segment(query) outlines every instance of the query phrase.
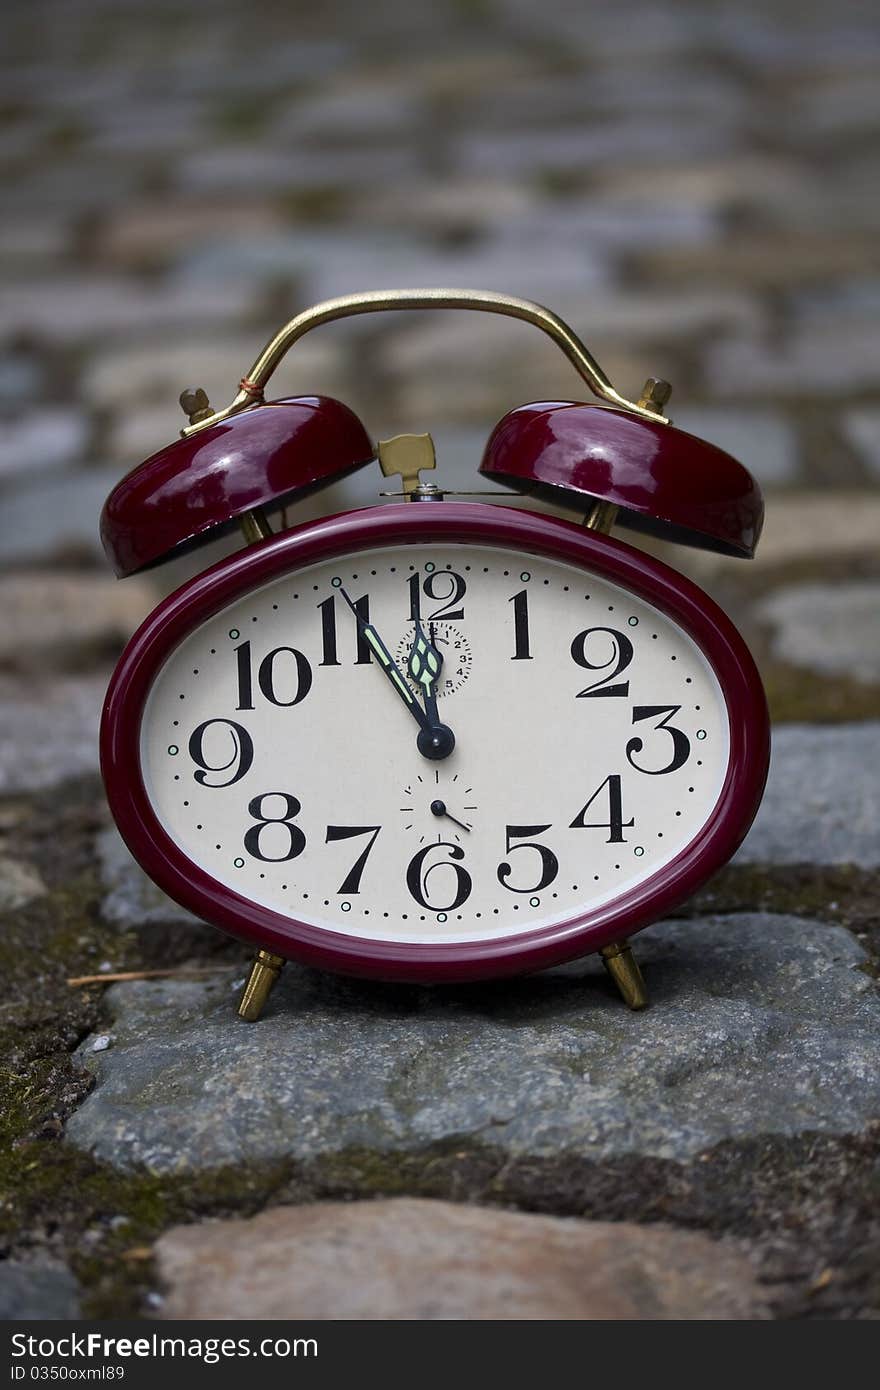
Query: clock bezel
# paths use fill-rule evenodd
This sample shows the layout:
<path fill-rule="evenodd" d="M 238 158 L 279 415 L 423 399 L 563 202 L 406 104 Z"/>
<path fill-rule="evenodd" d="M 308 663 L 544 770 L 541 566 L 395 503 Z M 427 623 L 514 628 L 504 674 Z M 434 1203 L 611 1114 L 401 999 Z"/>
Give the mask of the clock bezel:
<path fill-rule="evenodd" d="M 228 557 L 183 585 L 160 604 L 131 638 L 110 681 L 101 724 L 101 765 L 108 801 L 119 831 L 138 863 L 167 895 L 200 918 L 235 937 L 304 964 L 351 975 L 415 982 L 461 981 L 530 972 L 575 959 L 632 934 L 669 913 L 730 859 L 751 825 L 761 800 L 769 763 L 769 721 L 762 683 L 746 644 L 721 609 L 693 583 L 658 560 L 619 540 L 549 516 L 485 503 L 414 504 L 407 502 L 348 512 L 297 527 Z M 161 825 L 149 801 L 140 760 L 141 721 L 151 684 L 174 648 L 198 626 L 244 594 L 286 572 L 382 545 L 455 543 L 506 547 L 580 566 L 626 588 L 677 623 L 699 647 L 714 671 L 723 692 L 729 724 L 729 760 L 720 796 L 700 831 L 669 863 L 607 903 L 554 924 L 490 940 L 430 944 L 368 939 L 305 923 L 254 902 L 211 876 L 186 856 Z"/>

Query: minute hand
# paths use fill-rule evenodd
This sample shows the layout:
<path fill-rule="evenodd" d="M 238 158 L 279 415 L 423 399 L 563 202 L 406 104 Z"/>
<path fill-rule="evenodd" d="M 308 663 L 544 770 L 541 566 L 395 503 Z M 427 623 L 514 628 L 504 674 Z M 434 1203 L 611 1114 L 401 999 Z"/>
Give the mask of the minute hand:
<path fill-rule="evenodd" d="M 373 625 L 364 619 L 358 609 L 344 588 L 340 588 L 340 592 L 355 616 L 359 630 L 377 657 L 380 668 L 421 729 L 428 729 L 429 720 L 422 707 L 412 692 L 390 653 Z"/>

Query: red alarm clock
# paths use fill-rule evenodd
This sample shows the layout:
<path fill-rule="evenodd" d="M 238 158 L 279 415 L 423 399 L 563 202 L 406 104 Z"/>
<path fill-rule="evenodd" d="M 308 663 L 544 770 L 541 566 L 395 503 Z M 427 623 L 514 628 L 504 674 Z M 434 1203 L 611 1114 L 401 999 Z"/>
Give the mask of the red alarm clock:
<path fill-rule="evenodd" d="M 730 621 L 699 588 L 654 558 L 606 534 L 613 523 L 733 555 L 752 556 L 764 517 L 760 489 L 746 468 L 721 450 L 675 428 L 661 413 L 670 389 L 652 378 L 638 403 L 621 398 L 569 327 L 541 306 L 486 292 L 427 290 L 365 294 L 326 302 L 293 319 L 263 351 L 230 406 L 214 412 L 200 391 L 181 397 L 191 421 L 182 438 L 124 477 L 107 500 L 102 519 L 103 544 L 119 576 L 156 565 L 240 524 L 250 545 L 185 584 L 156 608 L 129 643 L 110 682 L 101 729 L 102 768 L 111 810 L 132 854 L 162 890 L 197 916 L 259 948 L 238 1012 L 255 1020 L 285 960 L 384 980 L 461 981 L 533 971 L 599 951 L 630 1007 L 645 1006 L 645 987 L 627 942 L 633 933 L 675 908 L 730 858 L 754 820 L 770 757 L 766 702 L 754 662 Z M 480 309 L 524 319 L 551 335 L 606 406 L 554 401 L 525 405 L 504 416 L 489 438 L 479 472 L 499 484 L 570 507 L 581 522 L 478 501 L 452 501 L 420 472 L 435 465 L 430 436 L 401 436 L 374 447 L 356 415 L 338 401 L 311 395 L 263 402 L 264 385 L 284 353 L 312 326 L 354 313 L 433 307 Z M 378 458 L 384 473 L 401 475 L 403 503 L 372 506 L 272 533 L 264 514 Z"/>

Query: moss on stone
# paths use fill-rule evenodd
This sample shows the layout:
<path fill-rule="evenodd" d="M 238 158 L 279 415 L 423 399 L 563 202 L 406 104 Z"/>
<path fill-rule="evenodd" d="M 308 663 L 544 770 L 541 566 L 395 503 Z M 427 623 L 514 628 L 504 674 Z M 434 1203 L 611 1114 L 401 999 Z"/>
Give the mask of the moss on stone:
<path fill-rule="evenodd" d="M 263 135 L 274 112 L 275 103 L 269 97 L 229 100 L 218 106 L 213 115 L 213 125 L 219 135 L 235 140 L 254 140 Z"/>
<path fill-rule="evenodd" d="M 880 954 L 880 871 L 867 871 L 854 866 L 775 865 L 732 864 L 722 870 L 702 890 L 679 909 L 677 916 L 691 916 L 748 911 L 767 911 L 813 919 L 843 926 L 854 933 L 876 962 Z"/>
<path fill-rule="evenodd" d="M 774 1287 L 776 1314 L 782 1317 L 847 1317 L 880 1307 L 880 1167 L 876 1161 L 880 1128 L 859 1137 L 807 1134 L 792 1138 L 768 1136 L 718 1145 L 685 1164 L 640 1155 L 596 1162 L 573 1152 L 512 1160 L 470 1136 L 412 1153 L 378 1153 L 353 1149 L 319 1160 L 280 1196 L 281 1200 L 377 1198 L 404 1194 L 473 1202 L 596 1220 L 660 1221 L 751 1241 L 763 1275 Z M 817 1273 L 830 1265 L 834 1277 L 820 1288 L 813 1287 Z"/>
<path fill-rule="evenodd" d="M 866 683 L 844 676 L 831 677 L 765 657 L 761 662 L 761 672 L 772 720 L 775 724 L 790 722 L 831 723 L 851 722 L 880 718 L 880 685 Z"/>
<path fill-rule="evenodd" d="M 34 1140 L 6 1147 L 0 1165 L 0 1238 L 8 1250 L 45 1246 L 64 1257 L 83 1287 L 85 1315 L 93 1317 L 128 1316 L 141 1311 L 146 1291 L 156 1287 L 151 1244 L 169 1225 L 222 1215 L 251 1215 L 268 1203 L 286 1175 L 270 1166 L 233 1168 L 182 1177 L 161 1177 L 145 1172 L 123 1174 L 55 1140 Z"/>
<path fill-rule="evenodd" d="M 151 1245 L 168 1226 L 219 1216 L 247 1217 L 268 1205 L 327 1199 L 361 1200 L 405 1194 L 487 1204 L 594 1219 L 658 1221 L 750 1239 L 755 1245 L 764 1275 L 774 1282 L 779 1316 L 848 1316 L 877 1306 L 876 1254 L 880 1245 L 880 1180 L 876 1160 L 877 1136 L 849 1137 L 806 1135 L 796 1139 L 766 1138 L 720 1145 L 687 1165 L 641 1156 L 594 1163 L 576 1153 L 505 1159 L 487 1142 L 467 1136 L 407 1153 L 350 1149 L 301 1165 L 228 1169 L 172 1178 L 140 1173 L 124 1175 L 54 1143 L 40 1155 L 36 1143 L 18 1150 L 17 1223 L 25 1227 L 52 1224 L 52 1246 L 66 1257 L 84 1289 L 84 1313 L 92 1317 L 133 1316 L 143 1311 L 146 1294 L 158 1287 Z M 830 1263 L 836 1279 L 818 1295 L 812 1286 L 816 1272 Z"/>
<path fill-rule="evenodd" d="M 340 222 L 349 208 L 351 201 L 351 190 L 325 184 L 308 187 L 298 187 L 287 190 L 280 199 L 282 213 L 290 222 L 300 225 L 321 225 Z"/>

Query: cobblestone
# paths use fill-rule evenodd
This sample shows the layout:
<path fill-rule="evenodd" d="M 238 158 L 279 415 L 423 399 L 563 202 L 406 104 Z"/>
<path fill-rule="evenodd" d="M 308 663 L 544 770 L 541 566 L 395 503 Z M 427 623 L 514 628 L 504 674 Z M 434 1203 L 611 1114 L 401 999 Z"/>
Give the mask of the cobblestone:
<path fill-rule="evenodd" d="M 865 682 L 880 682 L 880 583 L 865 582 L 834 585 L 809 584 L 782 589 L 757 607 L 758 616 L 773 626 L 773 651 L 777 656 L 799 667 L 832 675 L 847 674 Z"/>
<path fill-rule="evenodd" d="M 251 287 L 230 282 L 213 284 L 211 295 L 199 294 L 195 288 L 176 286 L 160 289 L 139 286 L 121 278 L 114 282 L 109 276 L 91 279 L 86 274 L 75 278 L 23 284 L 6 288 L 0 299 L 0 313 L 9 336 L 26 331 L 51 344 L 66 346 L 102 339 L 108 334 L 128 339 L 133 332 L 150 333 L 184 327 L 196 318 L 207 326 L 219 322 L 233 323 L 253 309 Z"/>
<path fill-rule="evenodd" d="M 98 840 L 97 849 L 103 890 L 102 912 L 106 920 L 123 927 L 159 924 L 178 926 L 191 926 L 197 922 L 193 916 L 171 900 L 147 877 L 131 855 L 115 828 L 111 827 L 102 832 Z"/>
<path fill-rule="evenodd" d="M 126 439 L 130 430 L 142 431 L 147 414 L 155 421 L 154 411 L 165 412 L 170 429 L 158 443 L 169 444 L 184 421 L 177 401 L 181 390 L 189 384 L 202 385 L 212 401 L 225 402 L 233 396 L 242 373 L 248 368 L 274 330 L 267 324 L 245 334 L 234 332 L 211 339 L 181 334 L 157 352 L 155 344 L 95 353 L 83 371 L 82 395 L 97 410 L 108 412 L 112 418 L 111 430 L 117 439 Z M 293 357 L 279 370 L 278 394 L 346 394 L 346 371 L 338 342 L 316 337 L 297 344 Z"/>
<path fill-rule="evenodd" d="M 31 412 L 0 426 L 0 480 L 60 469 L 79 460 L 84 452 L 88 436 L 88 420 L 81 411 L 62 407 L 48 407 L 42 410 Z"/>
<path fill-rule="evenodd" d="M 758 816 L 734 862 L 774 864 L 852 864 L 871 869 L 879 866 L 880 846 L 877 829 L 880 812 L 880 724 L 869 722 L 823 729 L 807 725 L 789 725 L 776 728 L 768 784 Z"/>
<path fill-rule="evenodd" d="M 843 418 L 843 428 L 845 435 L 856 450 L 867 472 L 880 482 L 880 406 L 858 408 L 846 413 Z"/>
<path fill-rule="evenodd" d="M 15 406 L 20 409 L 23 402 L 29 402 L 40 395 L 45 381 L 45 374 L 40 363 L 33 356 L 12 352 L 0 352 L 0 402 L 4 407 Z"/>
<path fill-rule="evenodd" d="M 812 397 L 876 389 L 880 383 L 880 329 L 876 322 L 853 322 L 839 325 L 836 331 L 828 324 L 822 333 L 813 329 L 794 336 L 780 346 L 755 339 L 734 339 L 712 346 L 707 361 L 707 377 L 711 389 L 721 397 L 748 395 Z"/>
<path fill-rule="evenodd" d="M 234 1023 L 235 981 L 226 973 L 209 983 L 145 982 L 114 986 L 107 997 L 116 1043 L 97 1055 L 87 1039 L 78 1053 L 79 1064 L 95 1074 L 97 1086 L 67 1124 L 68 1140 L 109 1162 L 167 1173 L 294 1157 L 303 1161 L 359 1148 L 377 1155 L 413 1151 L 430 1144 L 491 1142 L 510 1164 L 522 1164 L 557 1153 L 599 1159 L 628 1154 L 685 1159 L 729 1138 L 810 1131 L 857 1132 L 877 1114 L 878 1000 L 873 984 L 860 969 L 863 950 L 842 928 L 767 914 L 741 915 L 651 927 L 639 943 L 655 1002 L 634 1021 L 600 978 L 597 959 L 514 986 L 396 991 L 288 970 L 257 1029 Z M 290 1067 L 291 1057 L 309 1058 L 309 1067 Z"/>
<path fill-rule="evenodd" d="M 10 857 L 0 855 L 0 912 L 14 910 L 23 906 L 46 892 L 46 887 L 34 870 Z"/>
<path fill-rule="evenodd" d="M 120 647 L 156 604 L 159 595 L 150 582 L 138 578 L 127 584 L 108 585 L 104 576 L 71 570 L 28 571 L 0 575 L 0 607 L 5 621 L 0 631 L 0 666 L 26 669 L 35 665 L 52 670 L 72 661 L 84 647 L 87 654 Z"/>
<path fill-rule="evenodd" d="M 178 259 L 186 248 L 215 240 L 220 235 L 225 239 L 267 234 L 284 226 L 283 214 L 268 200 L 243 203 L 232 198 L 218 202 L 191 198 L 172 200 L 166 198 L 121 205 L 98 231 L 96 252 L 114 265 L 140 266 L 161 264 Z"/>
<path fill-rule="evenodd" d="M 623 1223 L 590 1223 L 529 1214 L 507 1213 L 445 1203 L 401 1199 L 389 1202 L 323 1204 L 276 1210 L 246 1221 L 173 1228 L 157 1247 L 162 1277 L 170 1289 L 160 1311 L 163 1318 L 239 1317 L 246 1306 L 251 1317 L 318 1319 L 577 1319 L 754 1318 L 764 1316 L 766 1296 L 756 1283 L 754 1266 L 743 1252 L 696 1234 Z"/>
<path fill-rule="evenodd" d="M 95 773 L 98 769 L 98 722 L 108 673 L 86 677 L 67 677 L 49 682 L 35 680 L 23 681 L 0 677 L 0 722 L 4 735 L 0 748 L 0 794 L 53 786 L 69 778 Z"/>
<path fill-rule="evenodd" d="M 0 531 L 0 564 L 37 565 L 49 561 L 65 564 L 72 559 L 104 559 L 96 524 L 106 496 L 122 474 L 116 466 L 30 479 L 22 482 L 3 499 L 3 527 Z"/>
<path fill-rule="evenodd" d="M 16 1261 L 4 1261 L 0 1268 L 0 1319 L 7 1321 L 28 1322 L 36 1320 L 61 1320 L 74 1319 L 80 1316 L 79 1290 L 76 1281 L 66 1268 L 47 1264 L 26 1264 Z"/>

